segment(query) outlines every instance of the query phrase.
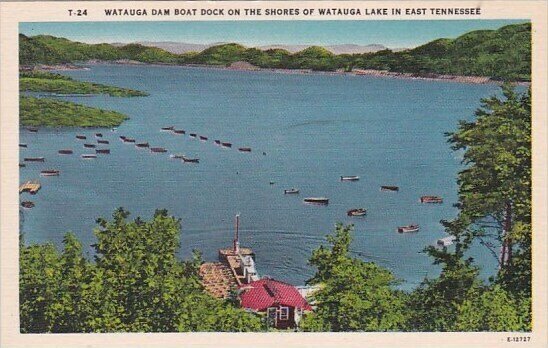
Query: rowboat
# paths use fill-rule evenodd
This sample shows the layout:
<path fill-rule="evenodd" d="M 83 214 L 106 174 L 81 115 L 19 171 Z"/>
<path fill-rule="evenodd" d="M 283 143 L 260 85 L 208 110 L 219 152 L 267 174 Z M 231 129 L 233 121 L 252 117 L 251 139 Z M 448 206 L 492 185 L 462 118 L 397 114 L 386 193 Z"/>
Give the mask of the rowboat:
<path fill-rule="evenodd" d="M 199 163 L 199 158 L 190 158 L 183 156 L 182 158 L 183 162 L 188 163 Z"/>
<path fill-rule="evenodd" d="M 343 181 L 357 181 L 359 180 L 359 176 L 340 176 L 340 180 Z"/>
<path fill-rule="evenodd" d="M 34 133 L 38 132 L 38 128 L 36 127 L 27 127 L 27 130 L 30 132 Z"/>
<path fill-rule="evenodd" d="M 45 158 L 43 157 L 27 157 L 29 158 L 24 158 L 24 161 L 27 162 L 44 162 L 45 160 Z"/>
<path fill-rule="evenodd" d="M 83 154 L 82 153 L 81 158 L 86 159 L 93 159 L 97 158 L 97 155 L 95 154 Z"/>
<path fill-rule="evenodd" d="M 231 148 L 232 146 L 232 144 L 228 142 L 221 142 L 221 146 L 228 148 Z"/>
<path fill-rule="evenodd" d="M 436 203 L 440 204 L 443 203 L 443 198 L 438 196 L 423 196 L 420 198 L 420 202 L 423 203 Z"/>
<path fill-rule="evenodd" d="M 391 191 L 395 192 L 399 191 L 399 187 L 397 186 L 388 186 L 384 185 L 380 187 L 381 191 Z"/>
<path fill-rule="evenodd" d="M 73 154 L 73 150 L 69 149 L 60 149 L 62 150 L 58 150 L 58 154 L 66 155 L 71 154 Z"/>
<path fill-rule="evenodd" d="M 135 139 L 131 138 L 127 138 L 126 136 L 126 138 L 122 140 L 126 143 L 134 143 L 136 142 Z"/>
<path fill-rule="evenodd" d="M 94 148 L 97 146 L 94 144 L 84 144 L 84 147 L 87 148 Z"/>
<path fill-rule="evenodd" d="M 347 216 L 365 216 L 367 212 L 366 209 L 362 208 L 355 208 L 357 209 L 352 209 L 347 211 Z"/>
<path fill-rule="evenodd" d="M 220 145 L 221 143 L 221 141 L 219 140 L 214 140 L 214 142 L 216 145 Z"/>
<path fill-rule="evenodd" d="M 26 148 L 27 148 L 27 144 L 23 143 L 21 143 L 20 142 L 19 147 Z"/>
<path fill-rule="evenodd" d="M 122 140 L 125 140 L 127 137 L 123 135 L 122 135 L 118 137 Z"/>
<path fill-rule="evenodd" d="M 149 147 L 149 143 L 147 142 L 143 143 L 137 143 L 135 146 L 139 148 L 147 148 Z"/>
<path fill-rule="evenodd" d="M 185 156 L 181 154 L 172 154 L 171 153 L 170 158 L 175 159 L 180 159 L 182 160 Z"/>
<path fill-rule="evenodd" d="M 172 132 L 175 134 L 184 134 L 187 132 L 184 130 L 177 130 L 173 129 Z"/>
<path fill-rule="evenodd" d="M 240 147 L 238 150 L 241 152 L 250 152 L 252 151 L 250 147 Z"/>
<path fill-rule="evenodd" d="M 97 154 L 110 154 L 110 149 L 97 149 L 95 150 Z"/>
<path fill-rule="evenodd" d="M 19 168 L 23 168 L 26 167 L 26 164 L 22 163 L 19 163 Z"/>
<path fill-rule="evenodd" d="M 95 137 L 99 138 L 104 136 L 103 135 L 102 133 L 101 133 L 95 133 Z"/>
<path fill-rule="evenodd" d="M 167 127 L 163 127 L 162 126 L 161 131 L 172 131 L 174 128 L 174 126 L 169 126 Z"/>
<path fill-rule="evenodd" d="M 84 140 L 88 138 L 84 135 L 76 135 L 76 138 L 82 140 Z"/>
<path fill-rule="evenodd" d="M 193 138 L 196 138 L 197 136 L 197 134 L 195 133 L 189 133 L 189 136 Z"/>
<path fill-rule="evenodd" d="M 207 141 L 208 139 L 208 137 L 206 136 L 199 136 L 200 140 L 203 141 Z"/>
<path fill-rule="evenodd" d="M 412 225 L 402 226 L 401 226 L 397 228 L 397 232 L 401 233 L 405 233 L 418 232 L 420 228 L 419 225 L 413 224 Z"/>
<path fill-rule="evenodd" d="M 450 246 L 451 245 L 455 242 L 456 238 L 455 236 L 450 236 L 442 238 L 441 238 L 436 241 L 437 246 L 442 247 Z"/>
<path fill-rule="evenodd" d="M 296 188 L 292 188 L 290 189 L 286 189 L 284 190 L 284 194 L 299 194 L 300 190 Z"/>
<path fill-rule="evenodd" d="M 149 151 L 156 153 L 164 153 L 168 151 L 164 148 L 160 147 L 153 147 L 149 149 L 151 150 Z"/>
<path fill-rule="evenodd" d="M 96 141 L 100 144 L 109 144 L 109 141 L 107 140 L 98 140 Z"/>
<path fill-rule="evenodd" d="M 30 209 L 34 207 L 36 205 L 31 201 L 23 201 L 22 203 L 21 201 L 21 206 L 25 209 Z"/>
<path fill-rule="evenodd" d="M 329 203 L 329 199 L 324 197 L 309 197 L 304 199 L 304 202 L 307 203 L 321 205 L 326 205 Z"/>
<path fill-rule="evenodd" d="M 60 172 L 59 170 L 42 170 L 40 174 L 42 176 L 59 176 Z"/>

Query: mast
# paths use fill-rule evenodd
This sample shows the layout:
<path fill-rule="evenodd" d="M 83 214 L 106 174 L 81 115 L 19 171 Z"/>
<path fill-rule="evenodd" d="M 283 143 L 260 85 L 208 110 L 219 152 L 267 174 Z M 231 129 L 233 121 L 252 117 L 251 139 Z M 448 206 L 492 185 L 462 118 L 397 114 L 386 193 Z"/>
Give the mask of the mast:
<path fill-rule="evenodd" d="M 238 254 L 239 252 L 239 219 L 240 215 L 238 213 L 235 217 L 235 232 L 233 244 L 233 250 L 235 254 Z"/>

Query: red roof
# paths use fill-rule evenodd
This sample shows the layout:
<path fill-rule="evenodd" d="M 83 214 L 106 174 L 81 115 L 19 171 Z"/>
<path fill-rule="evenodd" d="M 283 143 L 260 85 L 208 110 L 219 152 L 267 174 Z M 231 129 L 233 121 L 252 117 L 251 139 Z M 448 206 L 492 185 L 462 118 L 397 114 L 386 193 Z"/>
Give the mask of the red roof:
<path fill-rule="evenodd" d="M 241 289 L 240 298 L 242 307 L 258 311 L 266 311 L 267 307 L 284 306 L 299 308 L 305 310 L 312 310 L 312 308 L 302 296 L 295 287 L 289 284 L 268 278 L 263 278 L 263 279 L 239 286 L 240 291 Z"/>

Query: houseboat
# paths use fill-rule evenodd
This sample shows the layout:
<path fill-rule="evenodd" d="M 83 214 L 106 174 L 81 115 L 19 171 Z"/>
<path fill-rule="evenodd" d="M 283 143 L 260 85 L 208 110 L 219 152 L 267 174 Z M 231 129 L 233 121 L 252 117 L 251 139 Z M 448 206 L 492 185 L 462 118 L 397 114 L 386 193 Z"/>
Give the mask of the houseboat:
<path fill-rule="evenodd" d="M 30 209 L 34 207 L 35 206 L 34 202 L 30 201 L 23 201 L 22 203 L 21 201 L 21 206 L 25 209 Z"/>
<path fill-rule="evenodd" d="M 58 150 L 58 154 L 66 155 L 71 154 L 73 154 L 73 150 L 69 149 L 60 149 L 62 150 Z"/>
<path fill-rule="evenodd" d="M 399 187 L 397 186 L 384 185 L 379 189 L 382 191 L 386 191 L 397 192 L 399 191 Z"/>
<path fill-rule="evenodd" d="M 252 151 L 250 147 L 240 147 L 238 150 L 241 152 L 250 152 Z"/>
<path fill-rule="evenodd" d="M 164 153 L 168 151 L 164 148 L 160 147 L 151 147 L 150 150 L 151 152 L 156 153 Z"/>
<path fill-rule="evenodd" d="M 228 142 L 221 142 L 221 146 L 227 148 L 231 148 L 232 146 L 232 144 Z"/>
<path fill-rule="evenodd" d="M 98 144 L 109 144 L 109 141 L 107 140 L 97 140 Z"/>
<path fill-rule="evenodd" d="M 163 127 L 162 126 L 161 131 L 170 131 L 174 130 L 174 126 L 169 126 L 167 127 Z"/>
<path fill-rule="evenodd" d="M 347 211 L 347 216 L 354 217 L 361 216 L 365 216 L 367 212 L 366 209 L 362 208 L 355 208 L 357 209 L 352 209 Z"/>
<path fill-rule="evenodd" d="M 340 176 L 340 180 L 343 181 L 357 181 L 359 180 L 359 176 Z"/>
<path fill-rule="evenodd" d="M 94 144 L 84 144 L 84 148 L 94 148 L 97 146 Z"/>
<path fill-rule="evenodd" d="M 443 198 L 438 196 L 423 196 L 420 198 L 420 202 L 423 203 L 436 203 L 440 204 L 443 203 Z"/>
<path fill-rule="evenodd" d="M 29 158 L 24 158 L 24 161 L 27 162 L 45 162 L 45 158 L 43 157 L 27 157 Z"/>
<path fill-rule="evenodd" d="M 397 228 L 397 232 L 401 233 L 405 233 L 418 232 L 420 228 L 419 225 L 413 224 L 412 225 L 402 226 L 401 226 Z"/>
<path fill-rule="evenodd" d="M 136 143 L 135 147 L 136 146 L 138 148 L 147 148 L 149 147 L 149 143 L 147 142 L 143 142 L 145 143 Z"/>
<path fill-rule="evenodd" d="M 42 176 L 59 176 L 60 172 L 59 170 L 42 170 L 40 174 Z"/>
<path fill-rule="evenodd" d="M 110 154 L 110 149 L 97 149 L 95 150 L 97 154 Z"/>
<path fill-rule="evenodd" d="M 88 138 L 84 135 L 76 135 L 76 139 L 84 140 Z"/>
<path fill-rule="evenodd" d="M 329 203 L 329 199 L 324 197 L 309 197 L 304 199 L 304 202 L 307 203 L 321 205 L 326 205 Z"/>
<path fill-rule="evenodd" d="M 286 189 L 284 190 L 284 194 L 299 194 L 300 190 L 296 188 L 292 188 L 290 189 Z"/>
<path fill-rule="evenodd" d="M 95 154 L 83 154 L 82 153 L 81 158 L 86 159 L 93 159 L 97 158 L 97 155 Z"/>

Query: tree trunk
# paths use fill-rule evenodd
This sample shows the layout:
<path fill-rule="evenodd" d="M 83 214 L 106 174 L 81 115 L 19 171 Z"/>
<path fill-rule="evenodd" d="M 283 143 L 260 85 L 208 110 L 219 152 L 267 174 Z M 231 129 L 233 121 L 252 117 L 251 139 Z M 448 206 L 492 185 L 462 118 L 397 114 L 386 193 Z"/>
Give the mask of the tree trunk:
<path fill-rule="evenodd" d="M 506 208 L 505 217 L 503 231 L 503 243 L 501 253 L 500 262 L 501 268 L 506 267 L 510 264 L 512 255 L 512 248 L 511 239 L 509 238 L 509 234 L 511 230 L 512 226 L 512 207 L 510 202 L 506 202 Z"/>

